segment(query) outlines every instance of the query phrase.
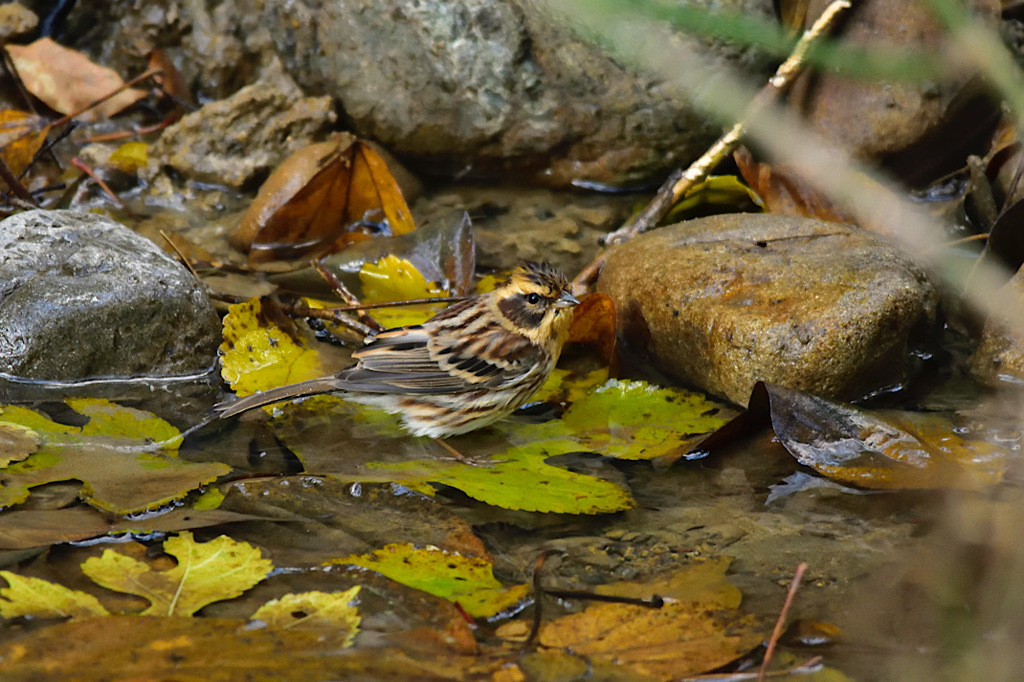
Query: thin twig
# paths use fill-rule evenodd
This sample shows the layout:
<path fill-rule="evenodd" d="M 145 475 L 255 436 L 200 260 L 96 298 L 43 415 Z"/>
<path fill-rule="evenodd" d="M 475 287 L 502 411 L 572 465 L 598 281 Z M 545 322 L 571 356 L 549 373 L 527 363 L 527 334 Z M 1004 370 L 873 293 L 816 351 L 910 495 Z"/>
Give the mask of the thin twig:
<path fill-rule="evenodd" d="M 319 309 L 309 306 L 305 301 L 300 299 L 290 304 L 282 302 L 282 308 L 292 315 L 298 317 L 308 317 L 325 320 L 342 326 L 357 334 L 362 338 L 372 337 L 380 331 L 363 324 L 359 321 L 343 313 L 337 313 L 330 309 Z"/>
<path fill-rule="evenodd" d="M 130 214 L 132 213 L 120 198 L 113 191 L 102 178 L 101 178 L 86 164 L 76 157 L 73 157 L 71 161 L 73 165 L 81 170 L 85 173 L 100 186 L 103 191 L 108 195 L 118 208 Z"/>
<path fill-rule="evenodd" d="M 807 563 L 800 563 L 796 569 L 783 605 L 768 643 L 758 674 L 758 682 L 763 682 L 766 676 L 767 670 L 778 641 L 782 635 L 786 619 L 795 597 L 795 595 L 807 567 Z"/>
<path fill-rule="evenodd" d="M 841 12 L 851 7 L 851 0 L 834 0 L 823 12 L 811 28 L 805 31 L 792 52 L 753 100 L 743 120 L 735 124 L 692 164 L 672 186 L 672 203 L 666 201 L 661 189 L 653 202 L 658 204 L 654 208 L 650 206 L 618 229 L 605 237 L 604 242 L 609 245 L 620 244 L 642 233 L 658 223 L 689 189 L 702 180 L 733 151 L 745 134 L 744 120 L 749 120 L 782 92 L 789 87 L 802 68 L 808 52 L 812 46 L 824 36 Z M 607 258 L 607 250 L 603 250 L 573 280 L 574 289 L 587 286 L 598 276 Z"/>
<path fill-rule="evenodd" d="M 313 266 L 321 276 L 342 300 L 354 308 L 360 323 L 361 323 L 375 332 L 383 331 L 383 327 L 374 319 L 362 309 L 358 308 L 361 304 L 359 300 L 345 285 L 340 279 L 323 264 L 321 260 L 315 260 L 312 264 Z"/>
<path fill-rule="evenodd" d="M 535 563 L 532 579 L 532 590 L 534 598 L 534 607 L 533 618 L 529 634 L 523 645 L 524 649 L 532 646 L 535 642 L 539 634 L 542 620 L 542 606 L 543 590 L 541 586 L 541 572 L 548 556 L 548 550 L 542 550 Z"/>
<path fill-rule="evenodd" d="M 120 93 L 132 87 L 141 81 L 163 72 L 161 69 L 148 69 L 107 94 L 74 112 L 63 117 L 51 124 L 51 127 L 58 127 L 67 123 L 76 117 Z"/>
<path fill-rule="evenodd" d="M 197 281 L 199 280 L 199 275 L 189 260 L 174 242 L 166 231 L 160 229 L 159 233 L 178 256 L 179 258 Z"/>
<path fill-rule="evenodd" d="M 22 185 L 6 162 L 0 157 L 0 176 L 18 199 L 38 209 L 39 205 L 34 196 Z"/>

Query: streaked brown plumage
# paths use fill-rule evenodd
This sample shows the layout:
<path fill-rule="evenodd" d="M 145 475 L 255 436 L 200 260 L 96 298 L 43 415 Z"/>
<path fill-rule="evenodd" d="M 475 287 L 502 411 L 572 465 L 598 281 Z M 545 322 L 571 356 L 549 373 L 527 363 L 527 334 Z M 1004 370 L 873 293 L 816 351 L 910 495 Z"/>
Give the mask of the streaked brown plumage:
<path fill-rule="evenodd" d="M 484 427 L 516 410 L 544 383 L 554 367 L 569 333 L 572 307 L 579 302 L 571 295 L 569 279 L 549 265 L 526 262 L 512 272 L 508 279 L 491 292 L 453 304 L 423 324 L 383 331 L 352 355 L 358 364 L 326 377 L 277 388 L 219 404 L 213 409 L 219 417 L 226 418 L 257 407 L 321 393 L 340 393 L 346 399 L 402 415 L 405 428 L 414 435 L 442 438 Z"/>

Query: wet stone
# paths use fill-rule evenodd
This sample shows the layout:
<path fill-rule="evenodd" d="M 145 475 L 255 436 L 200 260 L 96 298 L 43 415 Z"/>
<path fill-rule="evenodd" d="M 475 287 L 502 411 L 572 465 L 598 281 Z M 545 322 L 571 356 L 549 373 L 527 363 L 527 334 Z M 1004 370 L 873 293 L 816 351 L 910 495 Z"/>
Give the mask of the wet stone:
<path fill-rule="evenodd" d="M 106 217 L 86 212 L 33 210 L 12 216 L 0 222 L 0 372 L 26 378 L 60 380 L 99 376 L 158 376 L 190 374 L 207 370 L 213 364 L 220 336 L 219 320 L 204 290 L 185 268 L 147 239 Z"/>
<path fill-rule="evenodd" d="M 768 215 L 726 215 L 703 218 L 659 229 L 626 243 L 611 252 L 597 288 L 612 296 L 617 306 L 619 332 L 631 348 L 645 354 L 657 368 L 681 382 L 744 405 L 756 380 L 768 381 L 830 397 L 853 399 L 905 383 L 910 373 L 913 344 L 927 336 L 935 321 L 938 296 L 926 273 L 891 243 L 859 228 L 809 219 Z"/>
<path fill-rule="evenodd" d="M 976 377 L 987 383 L 995 383 L 1002 381 L 1017 383 L 1024 381 L 1024 338 L 1014 333 L 998 320 L 990 318 L 984 326 L 978 346 L 970 361 L 970 368 Z M 1005 299 L 1006 303 L 1000 307 L 1004 310 L 1011 310 L 1019 312 L 1024 308 L 1024 271 L 1018 271 L 1010 281 L 1000 290 L 999 295 Z"/>

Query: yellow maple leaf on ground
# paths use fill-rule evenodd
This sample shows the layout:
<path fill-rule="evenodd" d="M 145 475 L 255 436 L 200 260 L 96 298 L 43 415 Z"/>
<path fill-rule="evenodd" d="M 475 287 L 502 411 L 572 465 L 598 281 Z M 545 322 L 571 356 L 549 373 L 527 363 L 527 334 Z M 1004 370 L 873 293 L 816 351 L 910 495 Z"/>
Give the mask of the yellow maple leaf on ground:
<path fill-rule="evenodd" d="M 37 578 L 21 576 L 7 571 L 0 571 L 0 576 L 7 582 L 8 586 L 0 589 L 0 617 L 7 618 L 26 616 L 42 618 L 77 618 L 109 614 L 94 596 L 87 593 L 71 589 L 61 585 Z"/>
<path fill-rule="evenodd" d="M 191 615 L 210 603 L 237 597 L 264 579 L 273 568 L 272 563 L 261 555 L 260 551 L 247 543 L 235 541 L 224 535 L 206 543 L 197 543 L 189 531 L 164 541 L 164 551 L 177 559 L 177 566 L 167 571 L 155 571 L 149 565 L 112 550 L 106 550 L 101 557 L 90 558 L 82 564 L 82 571 L 96 583 L 111 590 L 141 596 L 152 604 L 141 615 Z"/>
<path fill-rule="evenodd" d="M 441 287 L 437 282 L 428 282 L 411 262 L 388 254 L 375 263 L 365 263 L 359 271 L 359 276 L 363 291 L 363 303 L 380 303 L 427 298 L 441 298 L 449 296 L 449 292 Z M 370 314 L 386 328 L 398 327 L 422 323 L 441 310 L 438 305 L 420 304 L 391 308 L 381 308 L 372 310 Z"/>

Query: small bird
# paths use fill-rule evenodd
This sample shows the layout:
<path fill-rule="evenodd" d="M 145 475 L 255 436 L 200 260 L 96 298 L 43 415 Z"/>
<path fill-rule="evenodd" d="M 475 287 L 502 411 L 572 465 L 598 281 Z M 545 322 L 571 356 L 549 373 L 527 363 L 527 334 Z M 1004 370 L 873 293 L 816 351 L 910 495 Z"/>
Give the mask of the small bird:
<path fill-rule="evenodd" d="M 345 399 L 401 415 L 405 429 L 415 436 L 445 438 L 488 426 L 520 407 L 548 378 L 569 335 L 573 307 L 580 303 L 571 293 L 569 280 L 553 266 L 526 261 L 492 292 L 477 295 L 451 305 L 422 324 L 382 331 L 352 355 L 358 363 L 329 376 L 280 387 L 215 405 L 214 413 L 222 418 L 281 401 L 325 393 L 339 393 Z"/>

